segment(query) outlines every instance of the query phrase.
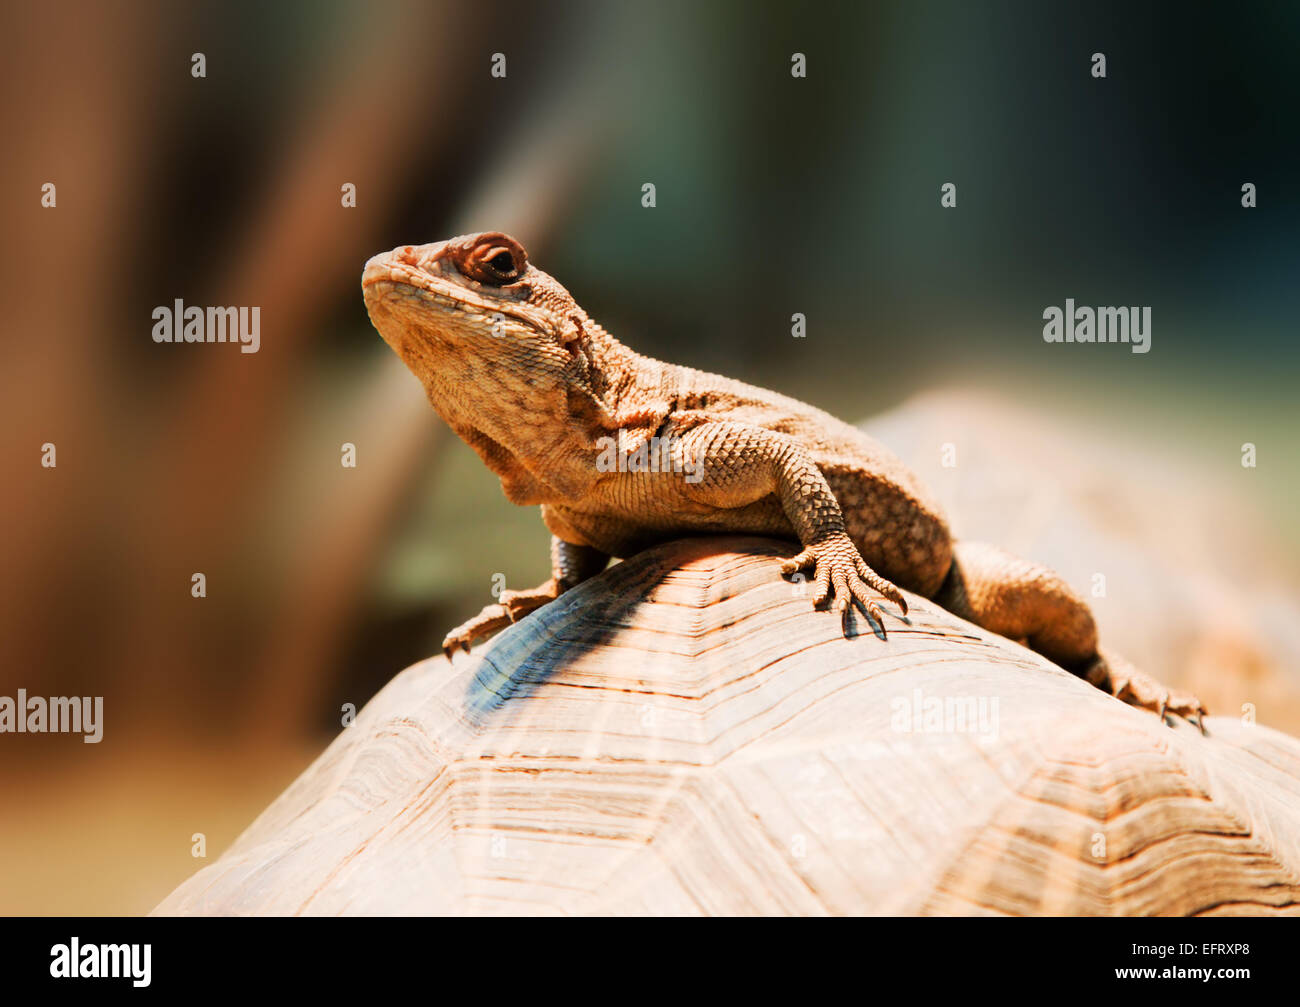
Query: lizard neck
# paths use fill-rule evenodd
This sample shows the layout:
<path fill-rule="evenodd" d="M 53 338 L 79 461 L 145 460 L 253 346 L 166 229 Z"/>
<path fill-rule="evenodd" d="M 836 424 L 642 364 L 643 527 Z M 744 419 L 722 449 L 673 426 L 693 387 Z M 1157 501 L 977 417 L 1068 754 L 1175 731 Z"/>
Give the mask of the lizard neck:
<path fill-rule="evenodd" d="M 550 380 L 504 367 L 485 367 L 462 356 L 450 356 L 423 370 L 426 392 L 435 409 L 501 478 L 507 497 L 520 504 L 576 504 L 593 491 L 603 477 L 597 463 L 605 440 L 618 432 L 651 434 L 671 410 L 671 397 L 662 394 L 672 368 L 628 348 L 582 312 L 570 316 L 577 331 L 570 345 L 571 363 Z"/>
<path fill-rule="evenodd" d="M 626 437 L 634 444 L 659 432 L 679 403 L 685 369 L 638 353 L 619 342 L 597 325 L 588 323 L 583 351 L 590 367 L 590 395 L 581 392 L 573 397 L 570 427 L 579 437 L 590 457 L 583 459 L 589 463 L 605 450 L 597 441 L 607 444 L 610 436 Z"/>
<path fill-rule="evenodd" d="M 597 424 L 603 433 L 618 426 L 621 417 L 629 408 L 651 398 L 661 389 L 667 365 L 638 353 L 611 336 L 602 326 L 588 320 L 583 325 L 585 338 L 582 352 L 586 359 L 591 393 L 599 414 Z"/>

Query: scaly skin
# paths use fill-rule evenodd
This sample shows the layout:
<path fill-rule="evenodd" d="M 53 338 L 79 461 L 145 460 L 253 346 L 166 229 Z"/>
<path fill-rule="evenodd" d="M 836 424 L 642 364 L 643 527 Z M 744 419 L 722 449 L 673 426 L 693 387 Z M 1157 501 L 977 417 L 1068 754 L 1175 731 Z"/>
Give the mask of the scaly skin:
<path fill-rule="evenodd" d="M 552 535 L 552 579 L 530 591 L 513 591 L 447 636 L 443 647 L 449 655 L 532 611 L 604 568 L 610 556 L 626 557 L 658 542 L 688 534 L 747 533 L 797 538 L 805 548 L 783 566 L 786 575 L 807 567 L 814 572 L 813 604 L 832 608 L 845 622 L 856 605 L 885 630 L 873 590 L 907 612 L 900 587 L 933 599 L 963 618 L 1028 645 L 1100 687 L 1138 706 L 1199 718 L 1205 711 L 1195 697 L 1174 694 L 1098 650 L 1094 621 L 1085 603 L 1053 572 L 975 543 L 953 543 L 943 513 L 917 478 L 888 450 L 847 423 L 802 402 L 742 382 L 638 355 L 605 332 L 556 280 L 529 263 L 522 245 L 498 231 L 383 252 L 366 263 L 362 288 L 373 325 L 423 384 L 435 410 L 499 478 L 509 501 L 538 507 Z M 611 464 L 610 437 L 634 460 L 639 448 L 662 465 Z"/>

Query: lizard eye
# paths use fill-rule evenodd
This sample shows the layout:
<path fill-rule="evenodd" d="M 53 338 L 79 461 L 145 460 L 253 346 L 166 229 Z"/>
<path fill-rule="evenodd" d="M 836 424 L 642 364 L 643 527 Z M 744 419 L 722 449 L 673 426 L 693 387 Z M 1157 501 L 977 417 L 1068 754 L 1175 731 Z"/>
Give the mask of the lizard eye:
<path fill-rule="evenodd" d="M 500 285 L 518 280 L 527 267 L 527 258 L 524 249 L 517 241 L 498 231 L 481 236 L 463 255 L 457 265 L 466 275 L 480 282 L 493 285 Z"/>
<path fill-rule="evenodd" d="M 503 250 L 493 255 L 488 261 L 488 265 L 499 274 L 505 275 L 512 274 L 516 272 L 512 256 L 508 251 Z"/>

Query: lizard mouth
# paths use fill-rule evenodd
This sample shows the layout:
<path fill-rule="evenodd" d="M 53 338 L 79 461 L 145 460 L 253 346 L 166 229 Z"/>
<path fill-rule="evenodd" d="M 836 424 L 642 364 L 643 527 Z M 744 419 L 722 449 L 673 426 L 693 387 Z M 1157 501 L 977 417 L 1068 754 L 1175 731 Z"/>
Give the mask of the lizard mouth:
<path fill-rule="evenodd" d="M 427 271 L 395 261 L 383 254 L 367 261 L 362 280 L 363 295 L 368 303 L 383 300 L 387 294 L 395 293 L 410 296 L 445 311 L 488 316 L 499 314 L 513 319 L 540 333 L 554 336 L 554 326 L 524 306 L 497 298 L 488 298 L 468 287 L 430 275 Z"/>

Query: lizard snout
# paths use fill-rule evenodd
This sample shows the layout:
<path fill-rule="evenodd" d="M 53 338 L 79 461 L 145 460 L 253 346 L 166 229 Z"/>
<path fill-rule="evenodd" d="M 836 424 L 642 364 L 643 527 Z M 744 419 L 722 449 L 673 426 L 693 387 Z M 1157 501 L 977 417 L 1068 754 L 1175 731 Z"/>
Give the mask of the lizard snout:
<path fill-rule="evenodd" d="M 364 290 L 378 282 L 387 281 L 403 281 L 413 270 L 426 270 L 443 256 L 447 243 L 443 241 L 419 246 L 405 245 L 373 256 L 364 264 L 362 284 Z"/>

